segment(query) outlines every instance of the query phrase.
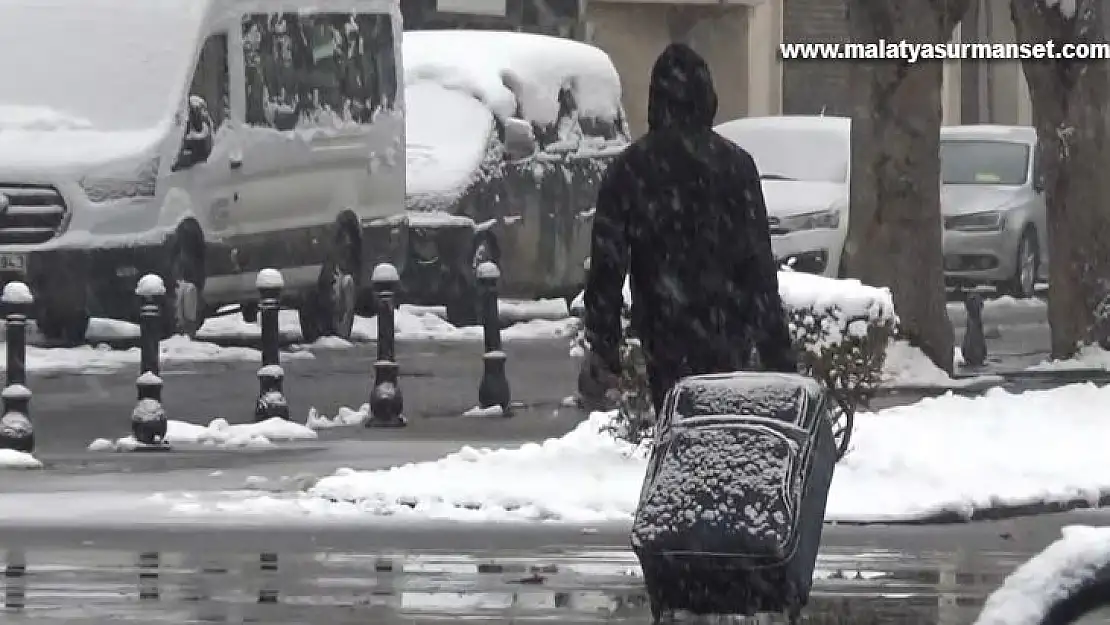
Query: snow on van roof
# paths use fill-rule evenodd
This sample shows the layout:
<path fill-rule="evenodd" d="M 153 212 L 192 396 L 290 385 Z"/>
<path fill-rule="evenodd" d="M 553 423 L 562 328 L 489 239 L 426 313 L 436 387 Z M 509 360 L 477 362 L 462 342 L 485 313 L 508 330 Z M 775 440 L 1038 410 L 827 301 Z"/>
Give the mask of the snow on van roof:
<path fill-rule="evenodd" d="M 941 128 L 941 139 L 1011 141 L 1031 144 L 1036 142 L 1036 130 L 1030 126 L 1021 126 L 990 124 L 974 124 L 971 125 L 945 126 Z"/>
<path fill-rule="evenodd" d="M 596 47 L 576 41 L 549 36 L 517 32 L 460 30 L 440 31 L 405 31 L 403 46 L 406 86 L 423 81 L 433 81 L 447 87 L 466 91 L 481 100 L 500 117 L 512 117 L 519 107 L 525 119 L 543 124 L 554 123 L 558 117 L 558 95 L 561 88 L 570 85 L 581 114 L 614 119 L 620 112 L 621 88 L 619 76 L 608 55 Z"/>
<path fill-rule="evenodd" d="M 829 130 L 849 134 L 851 122 L 850 117 L 834 116 L 783 115 L 781 116 L 761 116 L 740 118 L 719 124 L 714 129 L 719 133 L 727 135 L 730 130 L 764 129 L 764 128 L 808 130 Z"/>

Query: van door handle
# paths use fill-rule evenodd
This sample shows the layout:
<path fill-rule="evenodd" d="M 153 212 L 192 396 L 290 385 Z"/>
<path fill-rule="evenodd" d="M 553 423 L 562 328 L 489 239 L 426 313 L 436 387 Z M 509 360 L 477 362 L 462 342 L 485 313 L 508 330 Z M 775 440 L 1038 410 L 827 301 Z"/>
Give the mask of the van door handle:
<path fill-rule="evenodd" d="M 229 166 L 231 170 L 240 170 L 243 166 L 243 158 L 240 156 L 234 156 L 229 159 Z"/>

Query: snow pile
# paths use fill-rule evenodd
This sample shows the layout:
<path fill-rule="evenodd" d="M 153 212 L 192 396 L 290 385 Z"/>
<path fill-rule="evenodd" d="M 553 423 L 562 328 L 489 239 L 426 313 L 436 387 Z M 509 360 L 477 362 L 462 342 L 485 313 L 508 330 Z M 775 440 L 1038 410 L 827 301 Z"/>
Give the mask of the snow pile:
<path fill-rule="evenodd" d="M 200 445 L 224 448 L 260 448 L 273 446 L 273 441 L 312 440 L 317 438 L 316 432 L 309 427 L 274 417 L 263 422 L 244 424 L 230 424 L 226 419 L 218 418 L 211 421 L 206 427 L 181 421 L 169 420 L 165 442 L 171 444 Z M 114 441 L 102 438 L 94 440 L 87 448 L 91 451 L 129 451 L 141 446 L 131 435 Z"/>
<path fill-rule="evenodd" d="M 38 469 L 43 467 L 43 464 L 31 454 L 23 452 L 7 449 L 0 449 L 0 470 L 7 469 Z"/>
<path fill-rule="evenodd" d="M 1062 537 L 1009 575 L 1001 587 L 988 597 L 975 625 L 1040 625 L 1054 605 L 1110 567 L 1110 527 L 1067 526 L 1062 529 Z"/>
<path fill-rule="evenodd" d="M 370 407 L 368 403 L 364 403 L 357 411 L 345 406 L 340 407 L 334 417 L 329 417 L 319 412 L 314 407 L 310 408 L 305 425 L 312 430 L 329 429 L 339 427 L 362 425 L 370 414 Z"/>
<path fill-rule="evenodd" d="M 572 335 L 577 325 L 577 319 L 556 315 L 554 305 L 542 300 L 534 303 L 506 301 L 501 317 L 517 322 L 502 330 L 502 340 L 531 340 L 564 338 Z M 471 341 L 482 340 L 483 328 L 479 326 L 457 327 L 443 319 L 444 312 L 441 307 L 402 305 L 395 312 L 395 338 L 400 341 L 416 340 Z M 209 340 L 256 340 L 260 338 L 260 325 L 243 321 L 241 315 L 231 315 L 208 320 L 198 335 Z M 360 342 L 377 341 L 377 317 L 356 317 L 352 333 L 352 340 Z M 283 310 L 279 315 L 279 334 L 288 341 L 301 340 L 297 311 Z M 349 343 L 333 337 L 327 337 L 315 343 L 313 347 L 331 348 L 350 347 Z"/>
<path fill-rule="evenodd" d="M 945 388 L 949 389 L 964 388 L 1004 382 L 1004 378 L 997 376 L 979 376 L 964 378 L 954 378 L 938 367 L 918 348 L 911 345 L 905 340 L 891 341 L 887 348 L 882 377 L 884 386 L 895 387 L 936 388 Z M 954 363 L 957 367 L 964 364 L 960 347 L 955 347 L 953 357 Z"/>
<path fill-rule="evenodd" d="M 1086 345 L 1081 348 L 1076 356 L 1070 359 L 1047 361 L 1028 367 L 1026 371 L 1040 371 L 1044 372 L 1057 371 L 1102 370 L 1110 370 L 1110 352 L 1096 345 Z"/>
<path fill-rule="evenodd" d="M 410 85 L 426 81 L 468 93 L 480 100 L 501 118 L 517 117 L 543 124 L 552 124 L 558 120 L 560 89 L 570 88 L 581 116 L 615 119 L 619 116 L 621 97 L 620 79 L 608 55 L 594 46 L 566 39 L 526 33 L 458 30 L 406 32 L 403 41 L 406 96 Z"/>
<path fill-rule="evenodd" d="M 996 389 L 974 399 L 949 395 L 883 411 L 857 414 L 853 448 L 837 467 L 827 507 L 828 520 L 869 521 L 918 519 L 946 511 L 965 515 L 996 505 L 1097 498 L 1100 492 L 1110 491 L 1110 459 L 1103 448 L 1110 431 L 1103 408 L 1110 399 L 1110 389 L 1084 384 L 1014 395 Z M 551 521 L 582 523 L 630 520 L 636 506 L 646 466 L 645 453 L 605 432 L 615 413 L 595 413 L 566 436 L 509 449 L 465 448 L 438 461 L 414 463 L 379 471 L 340 470 L 305 492 L 281 498 L 231 494 L 215 508 L 180 508 L 195 513 L 245 513 L 335 515 L 409 515 L 421 519 Z"/>

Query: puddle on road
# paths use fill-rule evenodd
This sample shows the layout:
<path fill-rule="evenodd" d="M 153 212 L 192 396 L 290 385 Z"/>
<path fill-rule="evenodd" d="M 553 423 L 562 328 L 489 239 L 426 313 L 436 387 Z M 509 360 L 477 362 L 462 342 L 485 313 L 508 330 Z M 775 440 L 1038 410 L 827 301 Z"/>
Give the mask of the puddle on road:
<path fill-rule="evenodd" d="M 5 623 L 68 623 L 84 625 L 118 623 L 263 623 L 270 625 L 327 623 L 334 625 L 377 623 L 384 625 L 462 619 L 484 622 L 550 621 L 560 623 L 650 623 L 650 619 L 638 565 L 633 555 L 625 552 L 570 552 L 554 555 L 497 554 L 489 557 L 445 554 L 230 554 L 138 553 L 90 549 L 9 551 L 4 558 L 3 607 L 0 618 Z M 1022 558 L 999 553 L 978 561 L 950 554 L 851 553 L 830 551 L 820 557 L 811 604 L 802 622 L 833 625 L 964 625 L 973 621 L 983 600 Z M 716 622 L 778 623 L 782 620 L 730 619 Z M 1110 615 L 1083 623 L 1110 624 Z"/>

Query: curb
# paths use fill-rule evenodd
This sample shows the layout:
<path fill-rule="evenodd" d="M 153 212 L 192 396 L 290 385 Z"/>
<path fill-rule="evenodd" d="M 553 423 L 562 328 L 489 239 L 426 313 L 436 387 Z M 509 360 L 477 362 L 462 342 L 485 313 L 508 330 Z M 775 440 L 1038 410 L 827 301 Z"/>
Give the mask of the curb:
<path fill-rule="evenodd" d="M 909 526 L 954 525 L 988 521 L 997 521 L 1054 514 L 1087 509 L 1097 509 L 1110 507 L 1110 490 L 1101 494 L 1096 504 L 1092 506 L 1090 500 L 1082 498 L 1074 498 L 1062 501 L 1031 502 L 1022 504 L 1004 504 L 975 509 L 970 517 L 954 511 L 941 511 L 918 518 L 874 521 L 825 521 L 825 525 L 835 525 L 859 527 L 868 526 Z"/>

